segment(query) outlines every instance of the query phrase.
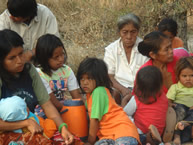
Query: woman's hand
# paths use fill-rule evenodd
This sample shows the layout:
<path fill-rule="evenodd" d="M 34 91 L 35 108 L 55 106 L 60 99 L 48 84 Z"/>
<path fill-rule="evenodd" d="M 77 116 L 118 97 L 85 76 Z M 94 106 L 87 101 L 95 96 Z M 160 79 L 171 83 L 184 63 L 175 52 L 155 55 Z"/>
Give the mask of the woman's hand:
<path fill-rule="evenodd" d="M 127 104 L 131 98 L 132 96 L 132 94 L 130 93 L 125 96 L 124 97 L 121 102 L 121 106 L 124 107 L 126 104 L 127 106 Z"/>
<path fill-rule="evenodd" d="M 121 92 L 123 96 L 121 103 L 122 108 L 123 107 L 128 103 L 132 96 L 132 92 L 131 89 L 127 88 L 126 88 Z"/>
<path fill-rule="evenodd" d="M 43 128 L 38 124 L 37 123 L 37 122 L 31 119 L 28 119 L 26 120 L 27 124 L 27 128 L 32 134 L 32 135 L 36 133 L 40 133 L 43 132 Z"/>
<path fill-rule="evenodd" d="M 63 126 L 61 130 L 61 134 L 63 138 L 66 145 L 71 144 L 72 143 L 74 138 L 72 134 L 67 130 L 65 126 Z"/>
<path fill-rule="evenodd" d="M 124 98 L 125 96 L 130 94 L 131 96 L 131 89 L 123 87 L 121 90 L 121 94 L 122 94 Z"/>

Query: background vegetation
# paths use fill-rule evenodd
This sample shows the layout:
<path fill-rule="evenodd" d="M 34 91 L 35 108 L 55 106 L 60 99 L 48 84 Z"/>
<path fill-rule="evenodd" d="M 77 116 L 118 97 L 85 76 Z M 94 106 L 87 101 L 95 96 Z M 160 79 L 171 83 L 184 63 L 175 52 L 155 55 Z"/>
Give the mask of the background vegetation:
<path fill-rule="evenodd" d="M 142 21 L 142 24 L 140 32 L 140 36 L 142 37 L 149 32 L 155 30 L 156 26 L 162 18 L 167 17 L 171 17 L 175 19 L 178 23 L 179 27 L 178 31 L 179 31 L 178 35 L 184 40 L 186 47 L 187 36 L 191 36 L 193 31 L 189 28 L 187 32 L 187 19 L 192 16 L 193 0 L 37 0 L 38 2 L 43 4 L 49 7 L 56 16 L 58 21 L 61 38 L 67 51 L 68 55 L 68 63 L 72 68 L 76 72 L 77 67 L 82 59 L 88 56 L 103 58 L 104 48 L 119 37 L 117 33 L 116 22 L 118 17 L 125 14 L 130 12 L 134 13 L 140 17 Z M 0 0 L 0 13 L 6 8 L 6 0 Z"/>

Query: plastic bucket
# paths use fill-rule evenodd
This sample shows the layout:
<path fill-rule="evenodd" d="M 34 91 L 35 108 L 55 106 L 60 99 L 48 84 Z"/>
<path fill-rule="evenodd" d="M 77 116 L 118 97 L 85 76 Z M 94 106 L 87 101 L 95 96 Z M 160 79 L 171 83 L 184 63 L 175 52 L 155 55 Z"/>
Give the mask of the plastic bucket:
<path fill-rule="evenodd" d="M 64 105 L 61 111 L 62 112 L 64 112 L 61 115 L 64 122 L 67 123 L 68 127 L 68 129 L 71 133 L 80 138 L 83 142 L 87 140 L 88 134 L 88 123 L 86 109 L 84 104 L 82 100 L 78 99 L 74 99 L 70 100 L 65 100 L 63 105 Z"/>

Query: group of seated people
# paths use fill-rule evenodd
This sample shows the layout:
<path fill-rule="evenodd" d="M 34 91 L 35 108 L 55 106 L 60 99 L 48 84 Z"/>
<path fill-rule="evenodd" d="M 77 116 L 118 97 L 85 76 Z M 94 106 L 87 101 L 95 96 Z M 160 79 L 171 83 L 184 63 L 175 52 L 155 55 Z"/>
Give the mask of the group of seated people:
<path fill-rule="evenodd" d="M 193 115 L 193 58 L 184 47 L 181 39 L 177 37 L 177 24 L 173 19 L 167 18 L 163 19 L 159 24 L 156 30 L 148 34 L 142 39 L 138 37 L 141 22 L 139 17 L 131 13 L 120 17 L 117 22 L 117 25 L 120 38 L 109 45 L 105 49 L 104 59 L 93 58 L 89 57 L 80 62 L 76 76 L 71 68 L 65 64 L 67 60 L 67 53 L 59 35 L 55 17 L 47 7 L 37 4 L 35 0 L 8 0 L 7 4 L 8 8 L 4 13 L 0 15 L 0 107 L 0 144 L 9 144 L 13 143 L 22 144 L 35 144 L 38 140 L 40 144 L 55 144 L 53 137 L 58 130 L 64 143 L 72 145 L 75 135 L 68 130 L 68 124 L 64 123 L 61 117 L 60 113 L 63 109 L 63 104 L 67 98 L 65 96 L 65 92 L 68 91 L 73 99 L 81 99 L 86 96 L 86 101 L 83 99 L 88 112 L 89 120 L 89 130 L 87 141 L 80 144 L 90 145 L 115 144 L 126 145 L 149 144 L 153 145 L 164 144 L 174 144 L 179 145 L 186 142 L 191 142 L 193 137 L 192 131 Z M 24 9 L 27 13 L 22 13 Z"/>

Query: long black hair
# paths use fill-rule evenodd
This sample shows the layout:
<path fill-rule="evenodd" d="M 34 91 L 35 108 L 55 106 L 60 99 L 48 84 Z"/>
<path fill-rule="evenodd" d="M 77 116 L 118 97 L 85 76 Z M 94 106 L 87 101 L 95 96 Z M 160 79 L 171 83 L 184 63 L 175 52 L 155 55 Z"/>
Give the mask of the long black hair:
<path fill-rule="evenodd" d="M 166 35 L 161 32 L 157 31 L 152 31 L 154 32 L 151 32 L 145 36 L 143 41 L 140 42 L 138 46 L 138 50 L 141 54 L 150 58 L 149 53 L 152 52 L 155 54 L 157 54 L 161 47 L 161 45 L 164 39 L 169 39 Z"/>
<path fill-rule="evenodd" d="M 67 58 L 67 54 L 63 44 L 61 40 L 56 36 L 52 34 L 46 34 L 42 36 L 38 39 L 36 47 L 36 50 L 35 55 L 36 53 L 35 59 L 35 63 L 38 67 L 39 64 L 40 66 L 41 67 L 43 72 L 50 76 L 51 76 L 52 72 L 51 70 L 52 70 L 49 64 L 49 60 L 53 55 L 54 50 L 59 47 L 61 47 L 63 48 L 64 58 L 64 63 L 66 62 Z"/>
<path fill-rule="evenodd" d="M 91 78 L 96 81 L 96 87 L 101 86 L 103 86 L 107 88 L 111 91 L 112 91 L 112 87 L 111 89 L 112 83 L 108 75 L 108 70 L 106 65 L 104 61 L 100 59 L 96 58 L 87 58 L 83 60 L 80 64 L 78 68 L 77 75 L 77 79 L 80 86 L 80 81 L 82 77 L 82 75 L 86 74 Z"/>
<path fill-rule="evenodd" d="M 16 48 L 21 46 L 22 47 L 24 43 L 23 40 L 20 35 L 13 31 L 8 29 L 5 29 L 0 31 L 0 77 L 4 83 L 8 87 L 11 80 L 12 80 L 16 77 L 13 75 L 4 68 L 4 63 L 5 57 L 9 54 L 12 49 L 12 48 Z M 18 73 L 21 75 L 19 76 L 24 76 L 29 70 L 31 66 L 29 63 L 26 63 L 22 72 Z"/>

